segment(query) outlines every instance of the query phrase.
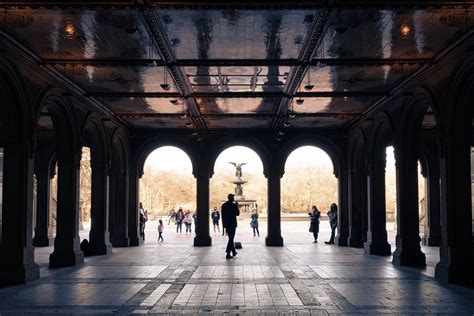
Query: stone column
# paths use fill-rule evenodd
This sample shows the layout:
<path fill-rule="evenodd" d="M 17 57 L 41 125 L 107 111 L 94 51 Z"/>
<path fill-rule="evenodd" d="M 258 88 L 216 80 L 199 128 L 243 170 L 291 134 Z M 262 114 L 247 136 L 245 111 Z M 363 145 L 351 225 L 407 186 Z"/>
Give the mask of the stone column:
<path fill-rule="evenodd" d="M 363 194 L 366 193 L 366 187 L 364 179 L 364 176 L 360 170 L 352 170 L 349 174 L 349 186 L 348 190 L 349 198 L 349 226 L 350 236 L 348 240 L 348 246 L 352 247 L 363 248 L 362 221 L 363 211 L 365 207 L 363 203 Z"/>
<path fill-rule="evenodd" d="M 269 169 L 267 177 L 268 183 L 268 203 L 267 218 L 268 232 L 265 241 L 266 246 L 283 246 L 283 239 L 281 235 L 281 175 L 278 168 L 272 165 Z"/>
<path fill-rule="evenodd" d="M 91 227 L 89 235 L 89 241 L 90 243 L 85 255 L 105 255 L 111 253 L 111 249 L 110 238 L 108 228 L 109 198 L 109 181 L 108 168 L 107 164 L 101 161 L 95 161 L 94 157 L 92 157 L 91 164 L 92 169 L 91 184 Z"/>
<path fill-rule="evenodd" d="M 110 182 L 110 211 L 111 215 L 110 220 L 112 229 L 111 234 L 112 247 L 129 247 L 128 228 L 128 213 L 129 205 L 128 182 L 128 175 L 124 172 L 115 172 L 111 175 Z"/>
<path fill-rule="evenodd" d="M 32 243 L 33 192 L 33 174 L 34 162 L 31 150 L 24 147 L 15 142 L 7 143 L 0 146 L 4 148 L 3 183 L 2 220 L 1 228 L 2 232 L 0 242 L 0 285 L 16 284 L 28 282 L 39 278 L 39 267 L 34 261 L 34 249 Z"/>
<path fill-rule="evenodd" d="M 80 155 L 77 156 L 72 153 L 66 155 L 58 153 L 58 190 L 57 213 L 57 230 L 54 245 L 54 250 L 50 257 L 50 267 L 60 267 L 73 266 L 84 262 L 84 255 L 79 246 L 80 242 L 80 238 L 78 234 L 79 228 L 79 183 Z"/>
<path fill-rule="evenodd" d="M 37 182 L 37 198 L 35 235 L 33 239 L 33 245 L 36 247 L 45 247 L 53 245 L 54 239 L 49 233 L 50 202 L 51 198 L 50 193 L 51 184 L 50 186 L 51 175 L 54 175 L 54 170 L 50 170 L 53 166 L 50 166 L 52 155 L 54 150 L 54 146 L 46 146 L 46 144 L 42 144 L 42 146 L 37 146 L 35 157 L 35 171 Z"/>
<path fill-rule="evenodd" d="M 209 234 L 209 200 L 210 178 L 210 174 L 207 168 L 201 167 L 195 175 L 197 179 L 197 216 L 196 235 L 194 239 L 194 246 L 202 247 L 205 246 L 211 246 L 212 240 Z"/>
<path fill-rule="evenodd" d="M 440 215 L 440 188 L 439 165 L 439 161 L 438 157 L 432 157 L 428 163 L 428 171 L 423 174 L 425 178 L 426 200 L 427 203 L 426 208 L 425 234 L 422 239 L 422 244 L 426 246 L 439 246 L 441 238 Z"/>
<path fill-rule="evenodd" d="M 367 241 L 364 245 L 366 253 L 373 255 L 387 256 L 391 255 L 391 247 L 387 240 L 386 221 L 385 198 L 385 155 L 384 151 L 380 150 L 375 160 L 369 167 L 369 174 L 367 178 L 368 206 L 368 222 Z"/>
<path fill-rule="evenodd" d="M 338 219 L 337 234 L 335 242 L 338 246 L 348 246 L 349 230 L 349 220 L 348 199 L 349 201 L 348 192 L 348 174 L 347 170 L 339 170 L 338 181 L 339 202 L 338 209 Z"/>
<path fill-rule="evenodd" d="M 139 246 L 140 242 L 139 241 L 139 233 L 138 235 L 139 229 L 138 227 L 139 223 L 138 219 L 139 187 L 139 179 L 141 176 L 135 171 L 131 171 L 129 175 L 129 201 L 128 224 L 128 230 L 129 246 Z"/>
<path fill-rule="evenodd" d="M 419 226 L 418 188 L 418 181 L 417 158 L 414 150 L 408 150 L 411 148 L 402 149 L 396 148 L 396 174 L 397 196 L 397 232 L 396 249 L 393 254 L 393 258 L 392 262 L 397 265 L 405 266 L 420 267 L 426 266 L 426 258 L 420 247 Z"/>
<path fill-rule="evenodd" d="M 471 190 L 470 159 L 470 146 L 454 138 L 445 140 L 440 149 L 440 164 L 441 202 L 440 206 L 441 228 L 440 261 L 436 266 L 435 271 L 435 277 L 440 280 L 451 283 L 465 285 L 469 285 L 474 283 L 474 276 L 473 269 L 474 263 L 473 256 L 472 235 Z"/>

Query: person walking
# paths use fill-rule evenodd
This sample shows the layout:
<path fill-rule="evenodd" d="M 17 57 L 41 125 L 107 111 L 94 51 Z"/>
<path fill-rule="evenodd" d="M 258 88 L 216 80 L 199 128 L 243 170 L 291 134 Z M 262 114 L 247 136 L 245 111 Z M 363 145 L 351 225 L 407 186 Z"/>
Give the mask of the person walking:
<path fill-rule="evenodd" d="M 147 215 L 145 210 L 144 209 L 142 202 L 140 202 L 139 205 L 139 219 L 140 237 L 141 237 L 144 242 L 145 240 L 145 223 L 147 220 Z"/>
<path fill-rule="evenodd" d="M 169 224 L 170 226 L 170 222 L 173 221 L 175 222 L 176 220 L 176 212 L 173 207 L 169 212 L 168 226 Z"/>
<path fill-rule="evenodd" d="M 223 226 L 226 230 L 228 237 L 228 241 L 226 249 L 226 259 L 230 259 L 236 256 L 237 254 L 234 243 L 234 239 L 236 231 L 237 223 L 237 218 L 240 214 L 238 204 L 234 200 L 234 194 L 228 194 L 228 201 L 222 204 L 221 211 L 222 220 Z M 229 254 L 232 253 L 232 256 Z"/>
<path fill-rule="evenodd" d="M 253 231 L 253 236 L 255 237 L 257 232 L 257 234 L 259 238 L 259 233 L 258 212 L 256 208 L 252 210 L 250 226 L 252 227 Z"/>
<path fill-rule="evenodd" d="M 327 215 L 329 218 L 329 222 L 331 229 L 331 235 L 330 240 L 325 242 L 327 244 L 334 244 L 335 242 L 335 231 L 337 227 L 338 222 L 337 215 L 337 205 L 334 203 L 332 203 L 330 207 L 330 209 L 327 213 Z"/>
<path fill-rule="evenodd" d="M 176 233 L 178 233 L 178 229 L 181 234 L 182 232 L 182 224 L 184 217 L 184 213 L 181 206 L 176 214 Z"/>
<path fill-rule="evenodd" d="M 310 217 L 311 221 L 310 222 L 310 227 L 309 231 L 313 233 L 314 240 L 313 243 L 317 243 L 318 236 L 319 230 L 320 216 L 320 212 L 316 206 L 314 204 L 310 213 L 308 213 Z"/>
<path fill-rule="evenodd" d="M 189 210 L 188 209 L 185 213 L 184 217 L 185 231 L 186 236 L 187 235 L 189 231 L 190 235 L 192 231 L 191 230 L 192 222 L 191 215 Z"/>
<path fill-rule="evenodd" d="M 220 218 L 220 214 L 217 208 L 218 207 L 214 207 L 214 208 L 211 214 L 212 221 L 213 223 L 214 235 L 216 235 L 216 227 L 219 234 L 220 234 L 219 222 Z"/>
<path fill-rule="evenodd" d="M 197 233 L 198 218 L 197 211 L 194 211 L 192 215 L 192 220 L 194 224 L 195 233 Z"/>
<path fill-rule="evenodd" d="M 160 218 L 158 228 L 159 237 L 158 238 L 158 242 L 163 242 L 164 240 L 162 236 L 162 234 L 164 230 L 164 227 L 163 222 Z"/>

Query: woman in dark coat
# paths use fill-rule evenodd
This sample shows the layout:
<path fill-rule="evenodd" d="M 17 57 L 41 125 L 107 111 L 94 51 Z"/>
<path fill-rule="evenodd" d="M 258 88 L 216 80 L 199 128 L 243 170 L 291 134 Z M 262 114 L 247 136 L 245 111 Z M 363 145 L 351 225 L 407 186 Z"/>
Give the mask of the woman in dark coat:
<path fill-rule="evenodd" d="M 310 217 L 311 221 L 310 223 L 310 227 L 309 231 L 313 233 L 314 239 L 313 243 L 317 243 L 318 236 L 319 230 L 320 217 L 320 213 L 316 206 L 314 204 L 310 213 L 308 213 Z"/>

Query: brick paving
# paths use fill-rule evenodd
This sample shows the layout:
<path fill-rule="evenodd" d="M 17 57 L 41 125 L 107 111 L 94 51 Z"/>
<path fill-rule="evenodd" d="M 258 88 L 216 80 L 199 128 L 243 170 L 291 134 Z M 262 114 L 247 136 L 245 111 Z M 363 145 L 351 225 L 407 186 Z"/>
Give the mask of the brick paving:
<path fill-rule="evenodd" d="M 156 243 L 155 223 L 149 223 L 146 242 L 141 247 L 115 248 L 112 255 L 99 257 L 88 257 L 84 265 L 62 269 L 47 269 L 47 258 L 52 248 L 36 248 L 36 259 L 41 265 L 41 280 L 13 287 L 0 288 L 0 314 L 112 314 L 196 314 L 219 315 L 224 313 L 232 315 L 286 315 L 371 314 L 392 313 L 413 314 L 474 314 L 474 290 L 439 283 L 433 279 L 433 266 L 437 256 L 437 248 L 423 248 L 430 260 L 427 269 L 398 268 L 390 264 L 390 257 L 385 258 L 364 255 L 363 250 L 324 245 L 323 241 L 330 237 L 325 222 L 321 223 L 322 232 L 319 243 L 313 244 L 305 222 L 289 222 L 282 225 L 285 247 L 276 248 L 264 246 L 265 226 L 261 230 L 261 238 L 253 237 L 247 223 L 240 223 L 236 240 L 242 241 L 243 246 L 235 259 L 225 260 L 225 237 L 212 235 L 213 247 L 197 248 L 192 246 L 192 235 L 176 235 L 172 226 L 167 226 L 164 243 Z"/>

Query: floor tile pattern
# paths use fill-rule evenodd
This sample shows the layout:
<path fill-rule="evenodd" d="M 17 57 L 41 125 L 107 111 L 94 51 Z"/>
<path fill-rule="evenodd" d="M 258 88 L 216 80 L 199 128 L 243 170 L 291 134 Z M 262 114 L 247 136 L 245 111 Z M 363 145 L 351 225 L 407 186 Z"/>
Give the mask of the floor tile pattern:
<path fill-rule="evenodd" d="M 362 249 L 331 246 L 322 243 L 312 244 L 305 224 L 292 223 L 284 228 L 286 246 L 279 248 L 263 246 L 264 238 L 252 237 L 242 228 L 236 237 L 243 242 L 244 248 L 240 249 L 236 258 L 227 261 L 224 253 L 226 238 L 220 235 L 213 235 L 213 247 L 197 248 L 192 246 L 193 235 L 176 235 L 172 230 L 172 226 L 167 227 L 164 244 L 156 242 L 154 227 L 150 224 L 146 242 L 139 247 L 116 248 L 110 256 L 88 257 L 83 265 L 64 269 L 48 269 L 47 258 L 51 248 L 37 248 L 36 259 L 41 265 L 41 280 L 24 285 L 0 288 L 0 314 L 113 314 L 195 314 L 220 315 L 224 313 L 232 315 L 279 315 L 386 314 L 463 314 L 470 315 L 474 313 L 474 290 L 440 283 L 433 279 L 433 262 L 436 258 L 438 249 L 422 247 L 429 260 L 427 269 L 400 268 L 391 264 L 390 257 L 378 257 L 365 255 Z M 330 234 L 322 222 L 321 242 Z M 260 235 L 265 236 L 264 227 Z"/>

